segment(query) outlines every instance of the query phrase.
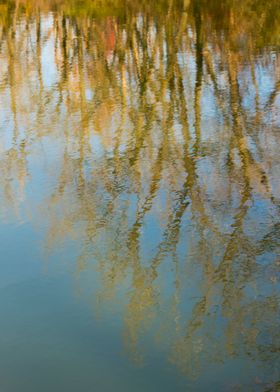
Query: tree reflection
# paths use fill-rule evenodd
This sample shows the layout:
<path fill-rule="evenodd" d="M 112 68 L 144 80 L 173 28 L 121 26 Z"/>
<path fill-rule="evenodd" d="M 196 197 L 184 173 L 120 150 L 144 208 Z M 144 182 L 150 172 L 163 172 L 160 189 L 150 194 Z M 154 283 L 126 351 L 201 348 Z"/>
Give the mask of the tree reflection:
<path fill-rule="evenodd" d="M 131 280 L 124 320 L 126 345 L 136 359 L 141 357 L 137 341 L 145 331 L 157 329 L 158 339 L 169 339 L 170 358 L 185 372 L 195 375 L 206 359 L 221 361 L 227 356 L 249 355 L 276 369 L 279 364 L 279 227 L 279 185 L 276 181 L 279 170 L 279 124 L 278 105 L 280 58 L 276 49 L 279 44 L 279 25 L 275 24 L 280 11 L 277 2 L 237 1 L 162 1 L 153 6 L 148 2 L 117 1 L 112 3 L 102 0 L 102 7 L 88 0 L 77 8 L 74 1 L 50 2 L 8 1 L 1 4 L 0 50 L 1 62 L 0 97 L 2 110 L 0 163 L 2 174 L 0 186 L 3 209 L 14 208 L 18 213 L 27 182 L 32 182 L 31 158 L 40 144 L 47 142 L 44 152 L 47 156 L 57 142 L 61 148 L 55 170 L 50 159 L 46 175 L 51 185 L 51 193 L 46 195 L 39 208 L 48 222 L 47 246 L 51 248 L 69 236 L 77 236 L 83 243 L 77 266 L 79 274 L 96 262 L 103 286 L 100 298 L 112 298 L 124 281 Z M 193 279 L 197 280 L 191 314 L 184 313 L 184 304 L 189 301 L 185 294 Z M 167 320 L 161 328 L 155 327 L 162 311 Z M 271 87 L 268 92 L 263 79 L 268 78 Z"/>

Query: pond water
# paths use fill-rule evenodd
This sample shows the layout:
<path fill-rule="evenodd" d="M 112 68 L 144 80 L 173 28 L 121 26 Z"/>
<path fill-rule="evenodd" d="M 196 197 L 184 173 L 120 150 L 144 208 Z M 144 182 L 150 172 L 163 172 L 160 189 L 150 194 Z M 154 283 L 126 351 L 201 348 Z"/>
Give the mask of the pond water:
<path fill-rule="evenodd" d="M 280 7 L 279 0 L 227 0 L 176 0 L 162 1 L 98 0 L 1 0 L 0 5 L 0 309 L 0 392 L 80 392 L 280 391 Z"/>

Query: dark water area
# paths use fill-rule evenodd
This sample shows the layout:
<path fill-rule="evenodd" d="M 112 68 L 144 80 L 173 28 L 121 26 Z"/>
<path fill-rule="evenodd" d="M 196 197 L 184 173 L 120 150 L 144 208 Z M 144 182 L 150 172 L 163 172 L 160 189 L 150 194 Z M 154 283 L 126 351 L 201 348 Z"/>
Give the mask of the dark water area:
<path fill-rule="evenodd" d="M 7 392 L 134 392 L 229 391 L 280 392 L 280 1 L 244 0 L 184 0 L 155 1 L 103 0 L 34 0 L 6 1 L 0 0 L 0 297 L 0 392 Z"/>

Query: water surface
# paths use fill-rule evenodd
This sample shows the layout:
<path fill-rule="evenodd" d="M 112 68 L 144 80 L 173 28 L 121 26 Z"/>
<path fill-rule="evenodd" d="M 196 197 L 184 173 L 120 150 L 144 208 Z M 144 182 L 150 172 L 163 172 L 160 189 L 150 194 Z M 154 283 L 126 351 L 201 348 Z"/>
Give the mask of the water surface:
<path fill-rule="evenodd" d="M 280 387 L 280 97 L 280 8 L 278 0 L 218 1 L 214 0 L 134 1 L 1 0 L 0 7 L 0 270 L 0 388 L 2 392 L 97 391 L 146 392 L 193 391 L 279 391 Z"/>

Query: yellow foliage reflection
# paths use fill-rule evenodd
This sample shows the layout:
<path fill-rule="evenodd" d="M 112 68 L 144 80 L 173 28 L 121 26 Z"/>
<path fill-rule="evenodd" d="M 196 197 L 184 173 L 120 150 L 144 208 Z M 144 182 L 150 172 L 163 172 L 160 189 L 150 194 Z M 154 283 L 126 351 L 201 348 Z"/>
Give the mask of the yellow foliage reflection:
<path fill-rule="evenodd" d="M 277 1 L 203 1 L 191 0 L 161 1 L 153 5 L 148 1 L 82 1 L 78 8 L 73 1 L 6 1 L 1 4 L 0 31 L 0 88 L 1 120 L 0 151 L 2 215 L 13 208 L 19 216 L 21 203 L 28 203 L 25 189 L 33 180 L 36 161 L 45 160 L 46 193 L 32 215 L 43 217 L 48 226 L 47 247 L 52 248 L 68 237 L 78 238 L 82 244 L 77 266 L 78 274 L 96 264 L 102 285 L 100 297 L 109 301 L 126 281 L 130 282 L 124 319 L 124 334 L 126 345 L 136 359 L 142 359 L 138 341 L 147 330 L 154 331 L 160 344 L 168 344 L 169 358 L 184 372 L 195 375 L 205 360 L 222 361 L 226 355 L 234 357 L 243 352 L 276 368 L 279 364 L 279 233 L 279 125 L 280 56 L 278 52 L 280 8 Z M 261 334 L 270 334 L 269 343 L 261 341 Z M 189 288 L 193 288 L 195 300 L 189 298 Z M 164 324 L 157 325 L 163 314 Z M 191 311 L 184 311 L 186 302 Z"/>

